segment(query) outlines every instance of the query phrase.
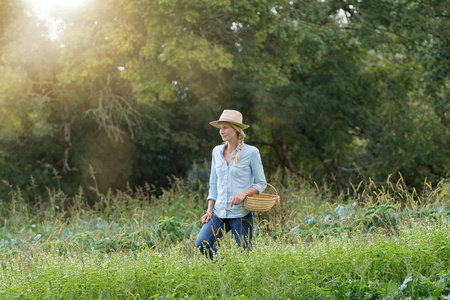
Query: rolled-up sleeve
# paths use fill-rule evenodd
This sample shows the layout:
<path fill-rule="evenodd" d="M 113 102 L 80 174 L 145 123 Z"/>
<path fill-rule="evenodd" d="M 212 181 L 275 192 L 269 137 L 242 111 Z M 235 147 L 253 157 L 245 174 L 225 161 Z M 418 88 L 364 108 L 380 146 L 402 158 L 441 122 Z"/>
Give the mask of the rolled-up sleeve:
<path fill-rule="evenodd" d="M 214 153 L 214 149 L 212 152 L 211 170 L 210 174 L 209 187 L 209 194 L 207 198 L 209 200 L 217 200 L 218 195 L 217 186 L 217 175 L 215 169 L 215 165 L 216 159 Z"/>
<path fill-rule="evenodd" d="M 254 181 L 255 183 L 251 186 L 258 190 L 258 194 L 262 193 L 265 190 L 266 186 L 265 184 L 257 184 L 262 182 L 265 183 L 266 181 L 263 166 L 260 154 L 258 149 L 254 147 L 254 150 L 252 154 L 250 163 L 251 167 L 254 177 Z"/>

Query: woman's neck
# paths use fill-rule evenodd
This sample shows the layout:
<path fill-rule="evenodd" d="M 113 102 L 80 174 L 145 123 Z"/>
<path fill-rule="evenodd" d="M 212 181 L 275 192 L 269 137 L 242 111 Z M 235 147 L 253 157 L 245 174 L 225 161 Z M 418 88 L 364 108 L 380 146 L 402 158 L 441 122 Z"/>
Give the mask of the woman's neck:
<path fill-rule="evenodd" d="M 227 141 L 226 150 L 226 151 L 230 153 L 231 152 L 235 151 L 235 150 L 238 146 L 239 143 L 238 140 L 233 140 L 231 141 Z"/>

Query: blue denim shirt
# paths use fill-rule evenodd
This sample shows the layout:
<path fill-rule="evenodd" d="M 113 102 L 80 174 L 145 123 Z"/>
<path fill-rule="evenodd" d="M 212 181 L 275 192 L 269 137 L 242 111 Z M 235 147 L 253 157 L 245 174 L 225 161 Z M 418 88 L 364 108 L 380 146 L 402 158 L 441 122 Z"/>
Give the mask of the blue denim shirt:
<path fill-rule="evenodd" d="M 218 218 L 238 218 L 246 216 L 250 211 L 246 210 L 244 206 L 244 200 L 241 204 L 230 206 L 233 197 L 248 188 L 253 187 L 261 193 L 266 187 L 266 185 L 255 183 L 266 182 L 264 171 L 259 151 L 256 147 L 244 144 L 241 154 L 240 160 L 236 166 L 234 163 L 234 159 L 238 150 L 236 150 L 228 166 L 223 154 L 225 144 L 215 146 L 212 152 L 212 158 L 208 200 L 215 200 L 215 204 L 213 212 Z"/>

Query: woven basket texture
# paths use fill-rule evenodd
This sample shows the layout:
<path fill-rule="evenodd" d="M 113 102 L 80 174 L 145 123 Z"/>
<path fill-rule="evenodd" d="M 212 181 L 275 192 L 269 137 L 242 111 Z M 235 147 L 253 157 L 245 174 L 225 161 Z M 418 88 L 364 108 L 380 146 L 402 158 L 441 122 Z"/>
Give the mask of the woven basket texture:
<path fill-rule="evenodd" d="M 275 195 L 272 194 L 262 193 L 258 195 L 250 196 L 246 197 L 244 204 L 245 208 L 248 210 L 256 212 L 265 212 L 275 208 L 279 206 L 280 204 L 280 197 L 278 194 L 276 189 L 271 184 L 267 183 L 259 183 L 261 184 L 265 184 L 273 188 L 275 192 Z"/>

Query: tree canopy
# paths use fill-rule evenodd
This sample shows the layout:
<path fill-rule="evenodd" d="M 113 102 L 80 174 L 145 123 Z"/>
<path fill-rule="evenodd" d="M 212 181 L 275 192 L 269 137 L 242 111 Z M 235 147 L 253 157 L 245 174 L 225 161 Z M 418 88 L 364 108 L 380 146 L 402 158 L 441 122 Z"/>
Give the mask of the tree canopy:
<path fill-rule="evenodd" d="M 435 182 L 448 177 L 450 168 L 449 101 L 449 2 L 445 0 L 421 1 L 391 0 L 387 1 L 335 0 L 312 1 L 260 0 L 146 0 L 93 0 L 76 11 L 55 12 L 61 26 L 57 39 L 50 39 L 48 26 L 19 0 L 7 0 L 0 3 L 0 175 L 3 180 L 0 194 L 5 195 L 17 186 L 44 193 L 46 187 L 59 187 L 74 194 L 80 186 L 95 186 L 102 192 L 150 183 L 158 188 L 166 187 L 169 175 L 185 177 L 210 160 L 212 146 L 220 142 L 217 132 L 207 124 L 227 108 L 240 110 L 250 127 L 246 141 L 260 149 L 267 174 L 283 167 L 296 175 L 344 188 L 350 183 L 372 178 L 377 183 L 401 172 L 408 184 L 419 185 L 425 177 Z M 30 201 L 36 200 L 30 191 Z"/>

